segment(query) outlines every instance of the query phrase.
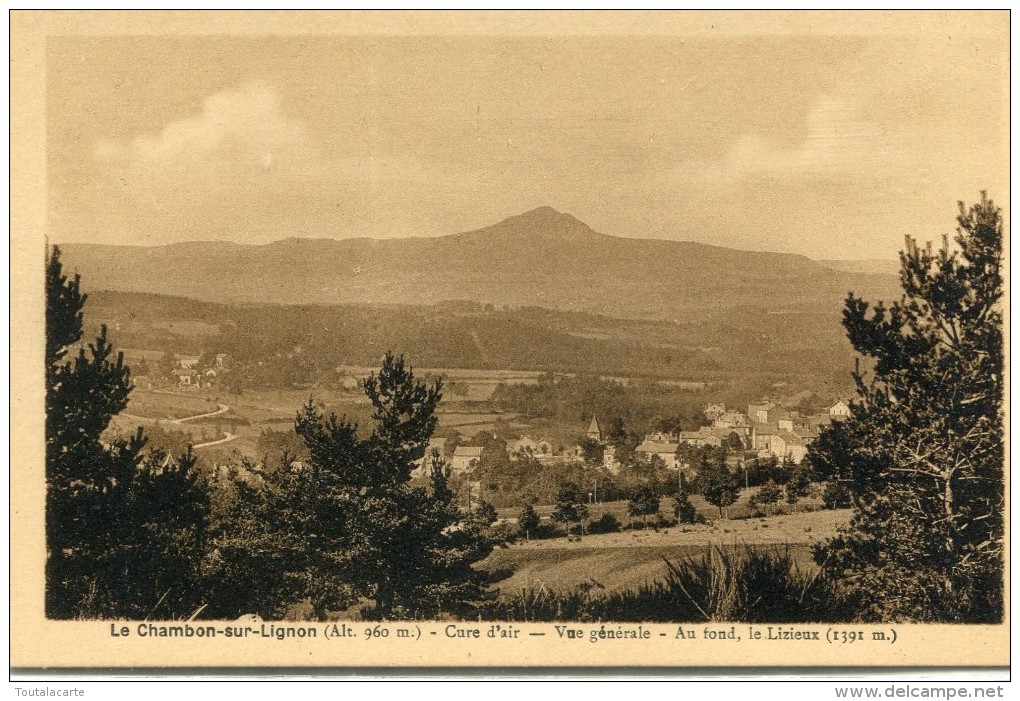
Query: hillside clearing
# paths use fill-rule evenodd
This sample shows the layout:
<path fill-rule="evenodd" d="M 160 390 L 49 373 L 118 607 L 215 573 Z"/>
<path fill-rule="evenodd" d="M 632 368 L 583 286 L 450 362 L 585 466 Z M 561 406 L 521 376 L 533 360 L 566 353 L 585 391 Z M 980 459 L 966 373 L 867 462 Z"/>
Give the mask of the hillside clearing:
<path fill-rule="evenodd" d="M 514 596 L 525 590 L 544 589 L 563 592 L 586 582 L 609 591 L 635 587 L 663 576 L 666 571 L 664 559 L 674 560 L 707 552 L 711 546 L 730 548 L 746 545 L 783 548 L 788 547 L 799 567 L 808 571 L 815 567 L 810 551 L 811 545 L 832 537 L 838 528 L 849 520 L 850 510 L 805 513 L 767 518 L 720 521 L 713 525 L 681 526 L 656 530 L 651 529 L 585 536 L 577 542 L 564 537 L 518 543 L 495 551 L 480 566 L 492 573 L 513 571 L 511 575 L 497 584 L 502 596 Z"/>

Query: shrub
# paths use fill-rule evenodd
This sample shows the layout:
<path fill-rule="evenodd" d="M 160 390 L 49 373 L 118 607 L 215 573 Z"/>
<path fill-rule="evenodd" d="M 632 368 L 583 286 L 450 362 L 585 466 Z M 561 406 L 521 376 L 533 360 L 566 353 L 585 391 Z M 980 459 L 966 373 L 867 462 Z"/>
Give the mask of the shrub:
<path fill-rule="evenodd" d="M 507 521 L 497 521 L 484 531 L 484 535 L 495 545 L 502 545 L 514 542 L 518 539 L 520 533 L 518 528 L 513 524 Z"/>
<path fill-rule="evenodd" d="M 621 525 L 618 519 L 611 513 L 604 513 L 600 518 L 590 523 L 588 527 L 588 532 L 593 534 L 619 532 L 621 529 Z"/>
<path fill-rule="evenodd" d="M 476 522 L 482 526 L 490 526 L 496 522 L 498 517 L 495 507 L 490 503 L 486 501 L 481 501 L 475 508 L 471 515 Z"/>
<path fill-rule="evenodd" d="M 533 539 L 539 540 L 556 538 L 562 535 L 562 533 L 556 525 L 551 523 L 541 523 L 530 536 Z"/>

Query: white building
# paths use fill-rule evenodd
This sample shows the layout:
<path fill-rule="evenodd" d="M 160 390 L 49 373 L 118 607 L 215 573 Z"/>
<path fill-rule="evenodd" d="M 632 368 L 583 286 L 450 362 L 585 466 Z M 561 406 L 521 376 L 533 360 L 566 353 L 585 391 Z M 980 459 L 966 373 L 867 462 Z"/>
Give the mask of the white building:
<path fill-rule="evenodd" d="M 483 448 L 479 446 L 458 446 L 455 450 L 451 459 L 451 474 L 455 475 L 467 473 L 471 471 L 481 456 Z"/>
<path fill-rule="evenodd" d="M 835 418 L 845 418 L 850 416 L 850 408 L 848 404 L 841 399 L 839 399 L 832 405 L 828 409 L 829 416 Z"/>

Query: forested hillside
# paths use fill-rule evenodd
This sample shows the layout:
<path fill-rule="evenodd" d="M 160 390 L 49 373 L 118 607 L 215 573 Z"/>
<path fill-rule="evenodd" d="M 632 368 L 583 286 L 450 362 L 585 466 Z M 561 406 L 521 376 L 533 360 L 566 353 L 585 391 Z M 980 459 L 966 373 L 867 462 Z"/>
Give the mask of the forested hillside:
<path fill-rule="evenodd" d="M 252 386 L 291 386 L 315 382 L 330 383 L 339 365 L 373 366 L 388 349 L 408 355 L 417 367 L 531 370 L 645 377 L 666 380 L 770 385 L 779 381 L 830 394 L 843 387 L 853 360 L 835 314 L 778 314 L 750 305 L 711 311 L 681 322 L 632 320 L 535 308 L 500 309 L 470 302 L 429 305 L 324 305 L 218 304 L 157 295 L 99 291 L 90 293 L 86 317 L 93 326 L 106 323 L 119 347 L 183 354 L 228 353 L 241 380 Z"/>

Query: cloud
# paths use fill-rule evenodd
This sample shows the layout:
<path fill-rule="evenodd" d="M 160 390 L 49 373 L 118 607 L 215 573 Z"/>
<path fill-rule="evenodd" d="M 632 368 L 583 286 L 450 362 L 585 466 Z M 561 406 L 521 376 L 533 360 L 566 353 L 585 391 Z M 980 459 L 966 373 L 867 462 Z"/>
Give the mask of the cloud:
<path fill-rule="evenodd" d="M 289 236 L 358 235 L 382 236 L 420 232 L 425 211 L 457 208 L 458 196 L 476 186 L 474 179 L 454 169 L 426 161 L 413 152 L 382 147 L 374 139 L 374 126 L 351 122 L 338 140 L 333 134 L 315 130 L 315 123 L 292 118 L 286 110 L 290 105 L 271 84 L 258 80 L 210 95 L 193 114 L 157 126 L 156 130 L 117 139 L 103 139 L 91 144 L 91 171 L 87 186 L 73 190 L 57 208 L 56 222 L 66 215 L 60 209 L 75 211 L 97 228 L 118 232 L 129 231 L 132 239 L 153 243 L 183 238 L 201 239 L 273 240 Z"/>
<path fill-rule="evenodd" d="M 813 104 L 805 120 L 802 138 L 791 144 L 784 144 L 753 134 L 744 134 L 737 138 L 722 160 L 706 166 L 701 174 L 714 181 L 762 177 L 778 178 L 811 176 L 854 177 L 882 174 L 895 160 L 895 143 L 889 131 L 861 118 L 847 100 L 824 95 Z"/>
<path fill-rule="evenodd" d="M 218 168 L 269 169 L 276 163 L 307 159 L 314 156 L 314 148 L 302 122 L 287 117 L 281 109 L 280 99 L 273 86 L 261 81 L 252 81 L 235 88 L 215 94 L 205 99 L 200 114 L 167 123 L 158 133 L 144 134 L 129 140 L 102 140 L 95 144 L 93 155 L 98 161 L 111 165 L 143 170 L 201 166 Z"/>

